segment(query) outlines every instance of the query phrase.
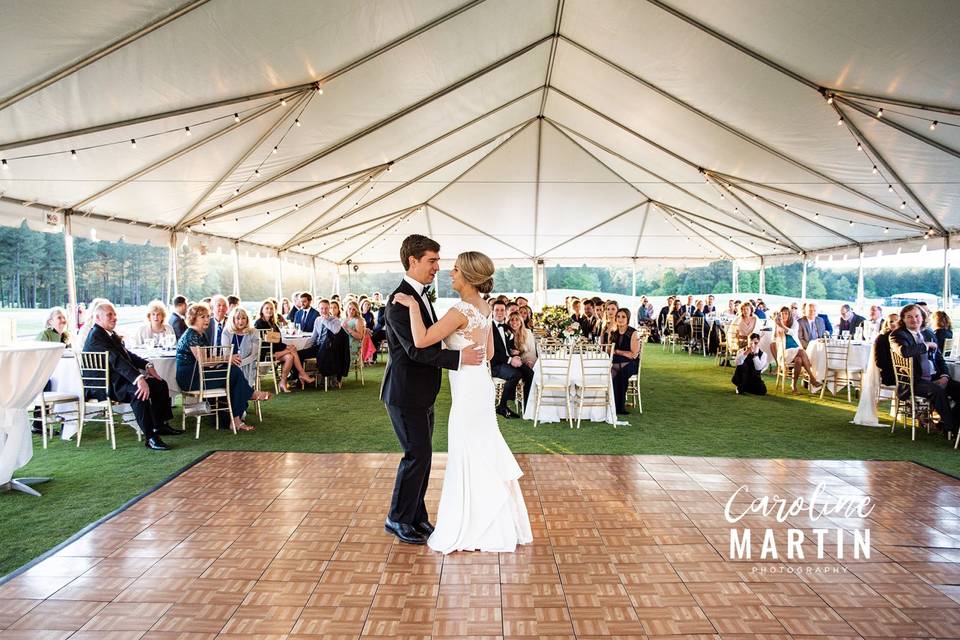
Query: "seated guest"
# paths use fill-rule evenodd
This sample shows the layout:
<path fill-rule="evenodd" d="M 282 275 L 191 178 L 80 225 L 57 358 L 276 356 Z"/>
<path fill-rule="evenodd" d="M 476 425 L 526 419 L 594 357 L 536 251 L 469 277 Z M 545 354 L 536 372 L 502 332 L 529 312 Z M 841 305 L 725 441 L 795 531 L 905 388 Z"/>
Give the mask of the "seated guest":
<path fill-rule="evenodd" d="M 241 300 L 239 296 L 233 295 L 227 295 L 226 298 L 228 305 L 228 314 L 232 312 L 236 308 L 240 306 Z"/>
<path fill-rule="evenodd" d="M 349 337 L 349 348 L 351 354 L 358 352 L 363 344 L 363 339 L 366 333 L 366 325 L 364 320 L 361 315 L 358 303 L 354 300 L 349 300 L 346 305 L 346 318 L 341 327 L 346 331 Z"/>
<path fill-rule="evenodd" d="M 508 318 L 508 326 L 512 335 L 514 348 L 511 352 L 511 356 L 519 356 L 522 363 L 532 370 L 537 360 L 536 341 L 531 329 L 525 326 L 521 313 L 513 313 Z"/>
<path fill-rule="evenodd" d="M 642 323 L 646 324 L 650 321 L 654 320 L 654 310 L 653 306 L 648 300 L 647 296 L 642 296 L 638 310 L 637 317 L 638 323 Z"/>
<path fill-rule="evenodd" d="M 228 311 L 228 303 L 224 296 L 218 294 L 211 297 L 211 303 L 209 307 L 212 312 L 212 317 L 208 318 L 209 322 L 206 325 L 206 333 L 207 345 L 219 345 L 222 341 L 222 335 L 225 330 Z"/>
<path fill-rule="evenodd" d="M 596 307 L 593 299 L 588 299 L 583 302 L 583 315 L 580 320 L 581 333 L 586 340 L 591 341 L 596 339 L 600 332 L 601 326 L 600 318 L 595 314 Z M 506 309 L 504 309 L 504 317 L 506 317 Z"/>
<path fill-rule="evenodd" d="M 576 297 L 572 297 L 569 302 L 570 317 L 572 321 L 579 322 L 583 316 L 582 311 L 582 304 L 580 300 Z"/>
<path fill-rule="evenodd" d="M 882 384 L 886 386 L 892 386 L 896 384 L 895 372 L 893 366 L 890 349 L 891 350 L 889 337 L 892 332 L 897 330 L 899 323 L 899 314 L 893 313 L 888 316 L 884 330 L 879 333 L 875 341 L 874 358 L 876 364 L 880 372 Z"/>
<path fill-rule="evenodd" d="M 152 364 L 134 353 L 128 351 L 115 331 L 117 321 L 115 307 L 109 302 L 104 300 L 90 310 L 94 322 L 83 347 L 84 352 L 108 352 L 110 387 L 108 394 L 101 390 L 89 391 L 90 398 L 101 401 L 108 399 L 131 405 L 138 425 L 145 438 L 145 446 L 152 450 L 169 450 L 168 446 L 162 441 L 160 435 L 180 435 L 182 431 L 172 428 L 167 424 L 172 418 L 171 401 L 167 383 L 156 372 Z"/>
<path fill-rule="evenodd" d="M 373 362 L 376 362 L 381 346 L 386 337 L 385 322 L 386 306 L 381 301 L 377 310 L 376 319 L 371 332 L 371 339 L 376 350 L 372 357 Z M 378 293 L 375 296 L 375 298 L 380 294 Z"/>
<path fill-rule="evenodd" d="M 529 306 L 529 302 L 528 299 L 523 296 L 518 296 L 515 300 L 516 304 L 521 308 L 524 306 Z"/>
<path fill-rule="evenodd" d="M 316 358 L 318 371 L 321 376 L 328 377 L 337 377 L 335 386 L 339 386 L 342 379 L 349 369 L 349 345 L 347 340 L 340 341 L 336 339 L 341 332 L 342 326 L 339 316 L 339 303 L 334 302 L 323 299 L 318 302 L 319 314 L 309 341 L 306 347 L 298 352 L 300 360 L 304 361 L 308 358 Z M 346 369 L 342 365 L 346 357 Z M 347 337 L 344 332 L 343 338 Z"/>
<path fill-rule="evenodd" d="M 679 299 L 675 299 L 673 309 L 670 314 L 673 318 L 674 328 L 676 332 L 681 338 L 685 339 L 690 336 L 690 326 L 687 321 L 689 318 L 686 310 Z"/>
<path fill-rule="evenodd" d="M 710 294 L 707 298 L 706 304 L 702 308 L 704 315 L 716 313 L 715 299 L 714 295 Z"/>
<path fill-rule="evenodd" d="M 657 319 L 657 325 L 661 333 L 663 332 L 666 325 L 666 318 L 673 310 L 675 298 L 674 296 L 669 296 L 666 301 L 666 303 L 659 311 Z"/>
<path fill-rule="evenodd" d="M 600 344 L 611 344 L 610 339 L 611 335 L 616 329 L 616 315 L 619 309 L 618 303 L 613 300 L 609 300 L 604 303 L 603 310 L 603 316 L 600 329 L 599 340 Z"/>
<path fill-rule="evenodd" d="M 367 298 L 361 298 L 360 303 L 360 312 L 362 316 L 369 333 L 373 330 L 375 323 L 375 318 L 373 313 L 371 300 Z"/>
<path fill-rule="evenodd" d="M 70 337 L 67 328 L 68 321 L 65 310 L 61 307 L 53 307 L 48 314 L 43 330 L 36 339 L 38 341 L 63 343 L 68 348 L 70 348 Z M 39 407 L 34 410 L 34 414 L 33 433 L 41 434 L 41 412 Z M 48 380 L 43 390 L 44 392 L 48 392 L 52 390 L 52 383 Z"/>
<path fill-rule="evenodd" d="M 185 297 L 181 295 L 176 295 L 172 302 L 172 311 L 168 320 L 169 324 L 173 329 L 175 337 L 177 341 L 186 329 L 186 324 L 184 319 L 187 307 L 187 301 Z"/>
<path fill-rule="evenodd" d="M 869 316 L 864 325 L 864 334 L 871 338 L 879 334 L 883 329 L 883 315 L 882 308 L 878 305 L 871 305 Z"/>
<path fill-rule="evenodd" d="M 726 320 L 731 320 L 737 317 L 739 314 L 735 301 L 731 299 L 732 300 L 728 300 L 728 306 L 726 310 L 723 315 Z"/>
<path fill-rule="evenodd" d="M 704 308 L 704 304 L 702 300 L 698 300 L 692 313 L 691 312 L 691 317 L 701 317 L 701 318 L 705 316 Z"/>
<path fill-rule="evenodd" d="M 276 312 L 276 306 L 274 301 L 268 299 L 262 303 L 257 320 L 254 325 L 255 329 L 273 332 L 277 342 L 267 341 L 261 342 L 260 360 L 266 360 L 269 356 L 269 348 L 273 350 L 274 361 L 280 363 L 282 368 L 278 385 L 281 392 L 288 393 L 287 380 L 292 370 L 296 370 L 302 384 L 312 383 L 316 380 L 307 374 L 302 366 L 302 362 L 295 347 L 291 345 L 284 344 L 280 339 L 280 326 L 277 321 L 281 318 Z"/>
<path fill-rule="evenodd" d="M 754 335 L 757 324 L 757 319 L 753 312 L 753 307 L 749 302 L 745 302 L 740 307 L 740 314 L 734 322 L 732 328 L 736 335 L 738 344 L 746 344 L 753 333 Z"/>
<path fill-rule="evenodd" d="M 278 315 L 278 323 L 279 321 L 279 317 L 283 317 L 283 322 L 279 324 L 285 324 L 293 321 L 292 319 L 297 309 L 291 305 L 290 299 L 284 297 L 280 302 L 280 312 Z M 299 298 L 295 298 L 297 304 L 299 304 Z"/>
<path fill-rule="evenodd" d="M 923 326 L 926 327 L 928 326 L 931 315 L 928 305 L 925 301 L 921 301 L 916 303 L 920 309 L 923 317 Z"/>
<path fill-rule="evenodd" d="M 854 312 L 849 304 L 844 304 L 841 308 L 840 319 L 838 327 L 838 333 L 848 332 L 851 337 L 855 335 L 856 329 L 864 324 L 864 318 Z"/>
<path fill-rule="evenodd" d="M 919 305 L 910 304 L 901 309 L 899 328 L 890 334 L 891 351 L 905 358 L 913 358 L 914 393 L 927 398 L 932 408 L 939 416 L 941 429 L 946 432 L 953 432 L 960 423 L 958 413 L 960 409 L 960 384 L 949 376 L 941 353 L 938 348 L 932 333 L 922 328 L 923 318 Z M 898 392 L 901 398 L 908 397 L 909 388 L 899 388 Z M 951 401 L 957 403 L 955 408 L 951 408 Z"/>
<path fill-rule="evenodd" d="M 519 314 L 523 322 L 524 326 L 528 329 L 533 330 L 533 323 L 534 315 L 531 307 L 527 304 L 519 306 Z"/>
<path fill-rule="evenodd" d="M 242 307 L 237 306 L 228 316 L 227 323 L 221 342 L 221 346 L 233 346 L 233 353 L 240 356 L 240 361 L 238 365 L 251 388 L 257 389 L 257 366 L 260 355 L 260 342 L 259 333 L 252 325 L 247 311 Z"/>
<path fill-rule="evenodd" d="M 793 365 L 793 380 L 790 387 L 795 394 L 798 390 L 797 384 L 802 370 L 806 371 L 810 381 L 810 387 L 811 393 L 819 389 L 821 383 L 817 379 L 809 357 L 805 350 L 799 343 L 799 321 L 794 318 L 789 307 L 783 306 L 779 314 L 779 323 L 777 329 L 777 337 L 784 338 L 784 360 L 787 365 Z"/>
<path fill-rule="evenodd" d="M 935 311 L 932 316 L 932 328 L 940 353 L 945 355 L 945 341 L 948 339 L 953 339 L 952 325 L 949 317 L 944 311 Z"/>
<path fill-rule="evenodd" d="M 299 299 L 299 308 L 294 311 L 292 320 L 290 321 L 300 326 L 300 330 L 304 333 L 312 333 L 316 319 L 319 315 L 316 309 L 312 308 L 312 295 L 308 292 L 301 292 Z"/>
<path fill-rule="evenodd" d="M 496 408 L 497 413 L 506 418 L 514 418 L 520 416 L 509 408 L 508 402 L 516 398 L 516 390 L 518 383 L 523 382 L 524 404 L 528 400 L 533 378 L 533 369 L 523 364 L 521 357 L 511 354 L 516 349 L 512 334 L 506 322 L 506 305 L 498 300 L 492 306 L 492 321 L 494 353 L 490 360 L 490 364 L 492 375 L 505 381 L 500 403 Z M 592 314 L 593 305 L 592 301 L 587 301 Z M 466 268 L 461 265 L 461 272 Z"/>
<path fill-rule="evenodd" d="M 760 337 L 758 333 L 753 333 L 749 336 L 747 345 L 738 351 L 735 362 L 736 366 L 731 382 L 735 385 L 738 394 L 766 395 L 766 387 L 761 375 L 768 365 L 766 353 L 760 349 Z M 750 306 L 748 302 L 745 306 Z"/>
<path fill-rule="evenodd" d="M 758 299 L 755 308 L 755 316 L 760 319 L 766 320 L 767 316 L 767 308 L 764 302 Z"/>
<path fill-rule="evenodd" d="M 686 303 L 682 305 L 682 309 L 685 313 L 687 317 L 691 316 L 694 309 L 693 295 L 688 295 Z"/>
<path fill-rule="evenodd" d="M 104 298 L 94 298 L 86 309 L 82 320 L 79 326 L 78 334 L 75 343 L 79 346 L 85 344 L 90 331 L 94 325 L 93 310 L 100 304 L 108 301 Z"/>
<path fill-rule="evenodd" d="M 513 302 L 507 301 L 506 306 L 507 304 L 507 314 L 508 316 L 513 313 L 519 312 L 519 305 Z"/>
<path fill-rule="evenodd" d="M 174 341 L 176 338 L 173 326 L 165 323 L 166 317 L 166 308 L 162 301 L 158 300 L 153 300 L 147 305 L 146 321 L 137 331 L 134 337 L 136 344 L 147 345 L 152 345 L 159 341 L 162 345 L 168 336 Z"/>
<path fill-rule="evenodd" d="M 209 307 L 202 303 L 192 305 L 188 308 L 186 318 L 188 328 L 178 342 L 176 361 L 176 380 L 181 389 L 193 391 L 200 388 L 200 376 L 195 348 L 210 346 L 206 337 L 208 333 L 207 329 L 211 320 Z M 245 424 L 242 418 L 246 412 L 249 400 L 260 401 L 269 400 L 271 394 L 261 391 L 254 391 L 243 374 L 229 376 L 229 391 L 233 425 L 235 429 L 247 431 L 254 428 Z M 227 382 L 222 379 L 208 381 L 209 388 L 224 388 Z M 233 354 L 231 358 L 233 367 L 241 366 L 242 359 L 239 354 Z"/>
<path fill-rule="evenodd" d="M 804 305 L 804 316 L 798 320 L 798 334 L 800 345 L 806 350 L 810 342 L 818 340 L 826 336 L 827 332 L 824 322 L 824 318 L 817 314 L 816 303 L 809 302 Z"/>
<path fill-rule="evenodd" d="M 616 325 L 614 330 L 611 334 L 611 344 L 613 344 L 611 374 L 617 415 L 629 413 L 626 408 L 626 395 L 629 378 L 638 373 L 639 367 L 638 355 L 640 351 L 639 334 L 630 324 L 630 310 L 625 308 L 617 311 L 615 318 Z"/>

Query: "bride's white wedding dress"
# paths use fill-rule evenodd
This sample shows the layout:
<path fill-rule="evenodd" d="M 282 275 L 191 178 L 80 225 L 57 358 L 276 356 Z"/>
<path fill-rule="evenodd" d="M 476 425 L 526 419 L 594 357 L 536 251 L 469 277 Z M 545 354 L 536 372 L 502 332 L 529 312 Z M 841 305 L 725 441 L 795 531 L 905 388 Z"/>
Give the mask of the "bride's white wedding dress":
<path fill-rule="evenodd" d="M 517 544 L 530 544 L 532 536 L 528 515 L 518 481 L 523 474 L 501 434 L 495 412 L 495 391 L 489 368 L 485 366 L 466 366 L 449 373 L 452 401 L 448 426 L 448 457 L 434 533 L 428 539 L 429 547 L 445 554 L 458 551 L 514 552 Z M 461 350 L 474 343 L 486 345 L 492 322 L 471 304 L 461 301 L 453 306 L 468 319 L 468 326 L 444 339 L 446 348 Z"/>

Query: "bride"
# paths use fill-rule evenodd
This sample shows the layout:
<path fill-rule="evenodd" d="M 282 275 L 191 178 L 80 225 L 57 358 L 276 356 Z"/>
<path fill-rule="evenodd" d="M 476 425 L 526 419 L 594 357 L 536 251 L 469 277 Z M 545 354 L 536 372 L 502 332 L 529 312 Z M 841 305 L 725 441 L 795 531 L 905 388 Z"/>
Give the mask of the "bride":
<path fill-rule="evenodd" d="M 514 552 L 517 544 L 529 544 L 532 540 L 531 527 L 518 480 L 522 473 L 500 432 L 495 413 L 495 391 L 488 366 L 464 366 L 449 375 L 452 399 L 448 425 L 448 459 L 435 527 L 427 542 L 430 547 L 445 554 L 458 551 Z M 436 323 L 426 330 L 417 300 L 408 294 L 396 293 L 394 301 L 409 308 L 413 340 L 418 349 L 443 341 L 447 348 L 462 349 L 474 344 L 485 345 L 488 358 L 493 352 L 490 309 L 480 294 L 492 291 L 494 266 L 490 258 L 480 252 L 464 252 L 459 255 L 451 272 L 452 286 L 462 298 Z"/>

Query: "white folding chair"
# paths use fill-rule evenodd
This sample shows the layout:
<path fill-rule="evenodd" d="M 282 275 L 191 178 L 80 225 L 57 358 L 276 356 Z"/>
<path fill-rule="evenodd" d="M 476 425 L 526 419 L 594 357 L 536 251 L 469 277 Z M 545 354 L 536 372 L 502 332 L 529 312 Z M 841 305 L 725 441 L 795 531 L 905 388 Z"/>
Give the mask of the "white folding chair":
<path fill-rule="evenodd" d="M 602 407 L 608 410 L 614 402 L 611 380 L 611 358 L 606 352 L 589 349 L 577 349 L 580 357 L 581 381 L 577 386 L 577 428 L 580 428 L 584 407 Z M 613 425 L 616 429 L 616 420 Z"/>
<path fill-rule="evenodd" d="M 573 416 L 570 385 L 571 354 L 568 348 L 562 346 L 558 346 L 548 350 L 541 350 L 538 362 L 536 391 L 534 401 L 534 428 L 538 425 L 541 408 L 546 406 L 565 407 L 569 425 L 573 429 Z"/>

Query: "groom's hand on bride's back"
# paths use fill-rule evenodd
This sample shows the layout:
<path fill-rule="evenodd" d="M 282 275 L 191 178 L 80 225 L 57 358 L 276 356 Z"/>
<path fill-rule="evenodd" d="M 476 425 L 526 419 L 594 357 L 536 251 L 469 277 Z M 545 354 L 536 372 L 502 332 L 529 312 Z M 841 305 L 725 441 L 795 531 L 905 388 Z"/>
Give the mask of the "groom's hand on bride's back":
<path fill-rule="evenodd" d="M 485 355 L 485 350 L 480 346 L 476 344 L 471 344 L 470 346 L 462 350 L 461 353 L 460 364 L 472 366 L 480 365 L 484 361 Z"/>

